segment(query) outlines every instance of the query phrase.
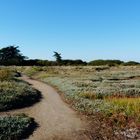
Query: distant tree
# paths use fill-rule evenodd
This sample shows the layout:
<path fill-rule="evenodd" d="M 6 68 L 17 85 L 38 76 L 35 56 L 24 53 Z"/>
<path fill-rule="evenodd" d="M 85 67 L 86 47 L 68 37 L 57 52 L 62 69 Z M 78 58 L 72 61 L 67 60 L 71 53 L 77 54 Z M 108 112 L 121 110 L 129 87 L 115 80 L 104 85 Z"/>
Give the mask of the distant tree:
<path fill-rule="evenodd" d="M 71 65 L 75 66 L 82 65 L 87 65 L 87 62 L 85 62 L 81 60 L 73 60 L 67 59 L 62 61 L 62 65 L 67 65 L 67 66 Z"/>
<path fill-rule="evenodd" d="M 55 57 L 57 63 L 60 64 L 61 64 L 62 60 L 61 54 L 57 52 L 56 53 L 55 51 L 53 56 Z"/>
<path fill-rule="evenodd" d="M 96 66 L 105 65 L 114 66 L 123 64 L 125 62 L 118 60 L 102 60 L 98 59 L 100 60 L 95 60 L 88 63 L 88 65 Z"/>
<path fill-rule="evenodd" d="M 26 57 L 21 54 L 19 49 L 18 48 L 20 47 L 16 46 L 10 46 L 0 49 L 0 64 L 3 65 L 18 65 L 22 64 L 23 60 L 27 58 L 28 57 Z"/>
<path fill-rule="evenodd" d="M 127 61 L 129 62 L 125 62 L 124 65 L 127 66 L 140 65 L 140 63 L 139 62 L 131 61 Z"/>

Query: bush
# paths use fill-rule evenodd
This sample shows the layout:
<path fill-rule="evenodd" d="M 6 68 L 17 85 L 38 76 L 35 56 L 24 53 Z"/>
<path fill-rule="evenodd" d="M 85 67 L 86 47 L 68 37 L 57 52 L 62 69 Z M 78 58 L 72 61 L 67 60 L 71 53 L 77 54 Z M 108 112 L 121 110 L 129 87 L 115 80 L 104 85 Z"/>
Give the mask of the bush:
<path fill-rule="evenodd" d="M 26 133 L 30 130 L 34 123 L 34 120 L 33 119 L 28 117 L 23 114 L 22 115 L 10 116 L 1 116 L 0 119 L 0 140 L 15 140 L 20 139 L 24 136 L 22 135 Z"/>
<path fill-rule="evenodd" d="M 2 111 L 15 108 L 18 108 L 31 105 L 39 100 L 41 97 L 39 92 L 31 87 L 27 84 L 22 82 L 16 82 L 12 81 L 8 82 L 5 81 L 0 83 L 0 110 Z"/>

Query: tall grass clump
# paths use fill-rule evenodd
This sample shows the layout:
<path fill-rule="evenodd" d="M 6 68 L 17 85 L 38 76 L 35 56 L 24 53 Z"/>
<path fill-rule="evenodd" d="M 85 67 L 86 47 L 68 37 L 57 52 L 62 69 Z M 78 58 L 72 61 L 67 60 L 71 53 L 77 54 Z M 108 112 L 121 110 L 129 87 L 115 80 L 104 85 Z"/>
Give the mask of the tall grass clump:
<path fill-rule="evenodd" d="M 112 113 L 113 115 L 113 112 L 118 113 L 123 112 L 129 117 L 133 117 L 133 118 L 135 117 L 137 121 L 140 121 L 140 97 L 136 98 L 129 98 L 123 97 L 125 98 L 114 98 L 106 99 L 106 101 L 110 103 L 114 108 L 114 109 Z"/>
<path fill-rule="evenodd" d="M 5 69 L 0 69 L 0 81 L 8 81 L 12 79 L 13 78 L 13 74 L 11 70 Z"/>

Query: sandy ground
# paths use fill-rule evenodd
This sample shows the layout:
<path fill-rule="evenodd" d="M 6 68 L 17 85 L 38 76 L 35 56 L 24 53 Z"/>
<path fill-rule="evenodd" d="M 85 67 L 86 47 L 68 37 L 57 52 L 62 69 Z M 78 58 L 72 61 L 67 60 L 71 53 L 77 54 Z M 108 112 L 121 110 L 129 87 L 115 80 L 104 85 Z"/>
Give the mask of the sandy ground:
<path fill-rule="evenodd" d="M 22 109 L 15 110 L 8 113 L 14 114 L 12 113 L 25 113 L 29 116 L 34 118 L 35 120 L 39 125 L 39 126 L 33 133 L 29 138 L 28 140 L 90 140 L 91 138 L 85 134 L 88 134 L 86 133 L 88 129 L 88 124 L 85 118 L 81 116 L 80 116 L 73 110 L 64 102 L 62 100 L 56 90 L 46 84 L 39 81 L 33 80 L 25 76 L 22 77 L 23 80 L 28 82 L 28 83 L 32 84 L 33 87 L 40 91 L 43 97 L 41 101 L 38 103 L 30 107 Z"/>

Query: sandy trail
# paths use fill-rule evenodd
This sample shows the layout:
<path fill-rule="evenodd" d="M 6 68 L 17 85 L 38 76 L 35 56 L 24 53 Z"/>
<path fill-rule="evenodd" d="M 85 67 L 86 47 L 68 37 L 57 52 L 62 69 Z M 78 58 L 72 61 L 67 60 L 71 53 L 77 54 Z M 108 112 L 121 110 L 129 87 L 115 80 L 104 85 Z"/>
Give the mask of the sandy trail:
<path fill-rule="evenodd" d="M 32 106 L 27 108 L 10 111 L 9 113 L 13 114 L 14 113 L 25 113 L 29 116 L 34 118 L 35 120 L 39 125 L 39 126 L 33 133 L 29 138 L 29 140 L 90 140 L 89 136 L 87 136 L 85 132 L 87 131 L 88 125 L 87 121 L 85 119 L 81 119 L 81 116 L 77 115 L 75 111 L 70 108 L 69 108 L 67 104 L 63 102 L 56 90 L 44 83 L 39 81 L 33 80 L 23 75 L 22 79 L 27 82 L 31 84 L 35 88 L 40 91 L 43 97 L 41 101 L 38 103 Z"/>

